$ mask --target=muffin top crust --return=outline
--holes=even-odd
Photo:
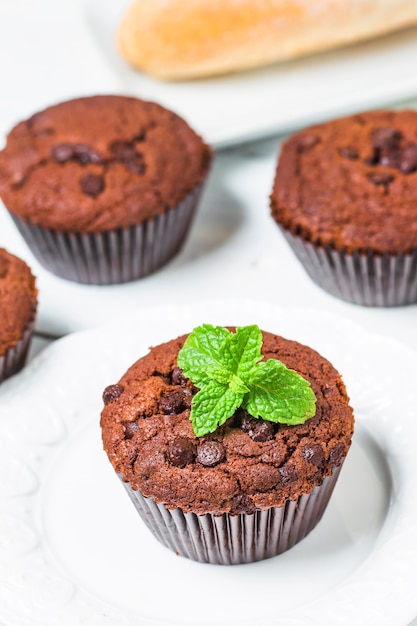
[[[24,261],[1,248],[0,250],[0,355],[4,355],[7,349],[11,348],[20,340],[25,329],[35,316],[37,297],[37,290],[35,284],[35,278]]]
[[[6,146],[0,153],[0,196],[10,211],[33,224],[48,228],[73,232],[94,232],[137,224],[146,219],[162,213],[169,207],[175,208],[206,176],[211,158],[211,151],[197,134],[180,117],[157,104],[130,97],[103,95],[76,99],[51,106],[15,126],[8,135]]]
[[[117,384],[108,386],[103,395],[105,406],[102,412],[101,421],[104,448],[116,472],[134,489],[171,508],[178,508],[196,513],[251,513],[258,509],[280,506],[289,498],[296,499],[303,493],[308,493],[337,467],[348,452],[353,430],[353,414],[341,377],[332,365],[311,348],[263,331],[262,353],[265,359],[277,358],[310,382],[317,399],[315,416],[298,426],[279,425],[262,419],[255,419],[240,409],[222,426],[213,433],[199,438],[195,435],[189,418],[192,398],[197,390],[189,379],[185,378],[177,363],[177,357],[187,335],[153,348],[130,368]]]
[[[272,216],[282,227],[316,245],[329,246],[349,252],[371,250],[377,253],[407,253],[417,248],[417,110],[392,111],[382,110],[354,115],[311,127],[290,137],[283,145],[277,168],[271,199]]]

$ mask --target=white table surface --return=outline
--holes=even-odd
[[[33,358],[53,340],[42,335],[59,335],[101,324],[144,303],[159,305],[180,303],[188,299],[198,300],[210,297],[250,297],[283,305],[315,309],[350,318],[366,330],[388,336],[416,350],[416,374],[417,370],[417,305],[393,308],[366,308],[344,302],[331,296],[312,283],[296,259],[269,215],[268,202],[280,140],[276,135],[268,139],[240,145],[217,153],[204,198],[187,242],[181,254],[163,270],[133,285],[108,288],[77,286],[52,276],[40,267],[15,231],[4,211],[0,217],[0,244],[17,253],[30,263],[38,277],[39,292],[39,309],[37,332],[28,359]],[[120,83],[112,68],[102,62],[99,47],[92,44],[88,50],[88,58],[70,54],[68,49],[70,38],[77,42],[77,33],[70,29],[81,28],[80,37],[88,36],[88,27],[75,18],[65,2],[68,32],[55,29],[57,16],[64,5],[47,3],[53,13],[45,14],[45,33],[34,33],[32,42],[28,25],[45,6],[45,2],[35,5],[27,0],[3,0],[0,7],[0,82],[2,93],[0,99],[0,144],[8,128],[19,119],[54,101],[84,93],[120,91]],[[31,43],[39,50],[39,40],[49,36],[54,51],[45,59],[46,75],[37,70],[31,73]],[[417,95],[417,80],[414,91],[411,85],[391,97]],[[19,36],[18,24],[21,16],[25,25],[24,37]],[[82,72],[84,63],[92,70],[87,73]],[[417,107],[417,100],[410,103]]]

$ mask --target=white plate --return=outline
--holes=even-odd
[[[414,489],[417,479],[415,353],[381,336],[365,333],[344,319],[304,309],[283,309],[260,302],[232,300],[144,310],[97,330],[80,332],[55,343],[18,375],[0,387],[0,622],[6,626],[135,626],[191,626],[259,624],[266,626],[331,626],[359,624],[370,626],[402,626],[417,614],[416,582],[417,554],[417,503]],[[198,564],[177,556],[154,540],[138,517],[101,448],[98,424],[103,387],[117,381],[126,368],[150,346],[178,335],[204,321],[225,324],[257,323],[263,328],[309,344],[331,360],[343,375],[358,419],[353,444],[325,516],[316,529],[296,547],[281,556],[255,564],[229,567]]]

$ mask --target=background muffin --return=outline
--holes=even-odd
[[[36,114],[13,128],[8,136],[6,148],[0,153],[0,195],[34,254],[45,267],[62,277],[80,282],[102,284],[124,282],[146,275],[163,265],[178,252],[185,238],[209,167],[211,152],[201,139],[180,117],[156,104],[121,96],[94,96],[60,103]]]
[[[271,200],[272,215],[310,276],[322,287],[338,297],[360,304],[385,306],[407,304],[417,302],[417,111],[372,111],[325,123],[293,135],[283,146],[279,160]]]
[[[101,418],[104,448],[114,468],[123,481],[129,495],[148,527],[161,542],[180,554],[199,561],[226,564],[250,562],[267,558],[287,550],[312,530],[324,512],[350,444],[353,430],[353,417],[344,385],[334,367],[315,351],[298,343],[264,332],[262,350],[263,359],[280,360],[310,383],[316,397],[315,415],[305,422],[292,426],[252,417],[245,409],[239,408],[218,428],[197,438],[190,420],[190,408],[198,390],[178,366],[178,355],[187,337],[185,336],[154,348],[132,366],[117,384],[107,387],[103,396],[105,404]]]
[[[32,335],[37,305],[37,290],[35,284],[35,279],[25,262],[0,247],[0,382],[19,371],[24,364]]]

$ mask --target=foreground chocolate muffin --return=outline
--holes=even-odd
[[[18,372],[23,367],[27,354],[33,332],[37,305],[37,290],[35,284],[35,279],[26,263],[17,257],[0,248],[0,382]]]
[[[226,564],[246,563],[274,556],[290,548],[308,534],[322,517],[350,445],[353,428],[353,416],[344,385],[338,373],[328,361],[308,347],[258,329],[262,342],[262,363],[278,359],[299,374],[299,378],[315,399],[310,419],[297,424],[302,418],[298,415],[293,418],[295,426],[253,417],[245,408],[231,408],[230,417],[196,436],[196,424],[190,421],[190,408],[196,405],[210,413],[213,399],[197,403],[197,388],[178,366],[179,355],[187,335],[153,348],[130,368],[117,384],[107,387],[103,395],[105,405],[101,417],[103,443],[109,459],[143,520],[159,541],[181,555],[203,562]],[[297,393],[291,382],[291,393],[294,399]],[[276,400],[276,405],[285,404],[287,400]]]
[[[14,127],[8,135],[6,147],[0,154],[0,196],[36,257],[49,270],[62,277],[84,283],[104,284],[126,282],[146,275],[162,266],[178,252],[186,237],[211,160],[211,152],[198,135],[177,115],[156,104],[129,97],[104,95],[76,99],[58,104],[36,114]]]
[[[388,306],[417,303],[417,111],[389,111],[385,110],[362,113],[315,126],[294,135],[283,145],[277,168],[271,200],[272,215],[312,279],[329,292],[343,299],[363,305]]]

